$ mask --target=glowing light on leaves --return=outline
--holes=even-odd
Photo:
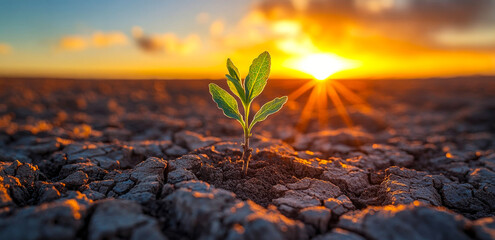
[[[218,108],[222,110],[225,116],[238,120],[243,128],[244,132],[243,155],[242,159],[244,162],[242,172],[247,175],[249,161],[251,157],[252,150],[249,146],[249,139],[253,126],[258,122],[264,121],[267,117],[279,111],[288,100],[287,96],[280,97],[266,103],[260,109],[249,122],[251,104],[256,97],[262,92],[266,85],[270,73],[271,61],[271,55],[266,51],[253,60],[247,76],[243,81],[237,68],[229,58],[227,61],[227,68],[230,73],[226,75],[229,88],[241,101],[244,109],[244,118],[240,113],[237,102],[233,96],[217,85],[213,83],[208,84],[213,99],[217,104]]]

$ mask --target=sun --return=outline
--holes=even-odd
[[[369,111],[370,108],[366,101],[335,79],[331,81],[329,77],[338,72],[346,70],[354,69],[360,66],[359,62],[340,57],[338,55],[330,53],[313,53],[302,56],[294,57],[285,61],[286,67],[290,68],[312,75],[313,79],[307,82],[293,92],[289,94],[290,101],[294,101],[305,93],[310,92],[307,102],[303,106],[298,124],[298,128],[305,129],[310,121],[316,117],[321,126],[326,126],[329,118],[328,99],[333,104],[338,114],[349,128],[353,129],[353,124],[345,105],[349,104],[353,105],[354,109],[362,111]]]
[[[326,53],[316,53],[304,56],[298,59],[294,60],[289,64],[291,68],[304,72],[311,75],[316,79],[321,81],[325,80],[332,75],[338,72],[349,69],[353,67],[353,63],[346,59],[340,57],[334,54]]]

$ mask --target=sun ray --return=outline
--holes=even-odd
[[[307,127],[307,123],[308,123],[312,116],[313,110],[315,103],[317,95],[317,89],[315,86],[311,92],[305,105],[301,113],[301,114],[299,122],[299,126],[301,129],[305,129]]]
[[[319,98],[318,105],[318,119],[320,126],[325,126],[327,122],[327,98],[326,93],[327,89],[326,84],[325,84],[321,82],[317,85],[318,91],[318,100]]]
[[[328,95],[332,101],[337,111],[340,116],[344,121],[348,128],[352,129],[353,127],[353,123],[349,116],[349,115],[336,90],[335,90],[331,84],[328,84],[328,92],[327,90]]]
[[[313,80],[306,83],[302,86],[297,89],[293,92],[289,94],[288,98],[291,100],[295,100],[296,99],[316,85],[317,82]]]
[[[357,63],[340,57],[331,53],[313,53],[287,62],[287,66],[309,74],[313,76],[313,80],[305,83],[288,95],[292,102],[307,92],[310,92],[306,103],[302,108],[301,116],[299,118],[298,127],[304,129],[307,127],[309,121],[313,119],[317,121],[321,127],[328,127],[329,112],[328,114],[329,97],[337,112],[337,114],[341,117],[348,128],[353,129],[353,123],[345,106],[343,100],[357,106],[359,111],[369,111],[370,108],[366,101],[350,90],[342,84],[328,78],[333,74],[341,71],[350,69],[355,67]]]
[[[336,81],[332,81],[331,84],[333,84],[338,92],[342,95],[345,99],[354,104],[362,106],[362,110],[367,111],[367,112],[371,110],[370,106],[366,101],[350,90],[342,84]]]

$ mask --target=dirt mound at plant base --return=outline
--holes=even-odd
[[[255,155],[250,162],[247,176],[243,176],[241,156],[240,152],[234,151],[231,157],[229,156],[210,154],[211,158],[203,163],[201,167],[196,174],[199,179],[208,182],[218,188],[222,188],[234,192],[240,198],[245,200],[250,199],[266,207],[277,195],[272,189],[274,185],[279,184],[291,183],[297,181],[294,171],[290,166],[277,156],[265,157]],[[213,150],[209,149],[206,152]]]
[[[275,184],[280,183],[284,184],[296,181],[289,173],[288,169],[284,168],[283,165],[272,165],[268,160],[253,160],[249,163],[251,168],[246,178],[243,177],[242,168],[242,162],[236,162],[234,163],[230,160],[221,160],[212,165],[207,164],[203,165],[197,175],[199,179],[210,183],[216,187],[232,191],[240,198],[245,200],[250,199],[265,207],[272,202],[270,201],[276,196],[272,190],[272,188]]]

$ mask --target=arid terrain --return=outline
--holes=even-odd
[[[78,80],[0,79],[0,239],[319,239],[377,240],[390,239],[495,239],[495,77],[467,77],[463,78],[410,80],[349,80],[340,82],[367,102],[369,107],[345,103],[354,127],[349,129],[335,109],[329,107],[327,124],[321,126],[315,118],[304,127],[299,122],[308,93],[287,103],[281,111],[255,127],[252,139],[253,155],[247,177],[241,174],[241,148],[242,130],[237,122],[222,115],[208,92],[208,80],[181,81],[135,80]],[[301,80],[270,80],[264,93],[255,100],[255,108],[277,96],[288,95],[305,83]],[[215,82],[226,88],[225,80]]]

